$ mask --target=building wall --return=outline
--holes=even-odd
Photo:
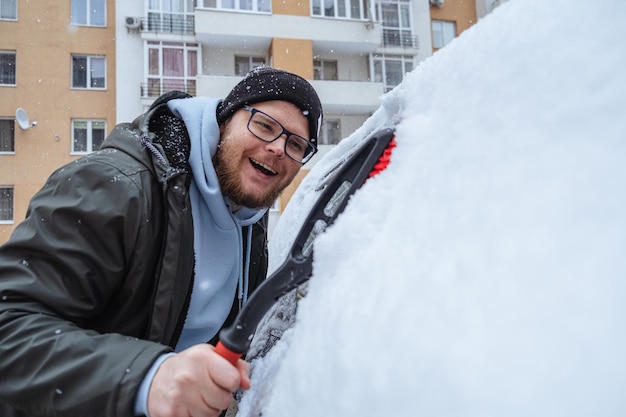
[[[235,60],[235,56],[251,56],[265,58],[267,64],[269,63],[268,48],[256,49],[252,50],[245,48],[225,48],[212,45],[202,44],[202,73],[207,75],[216,76],[231,76],[234,74]]]
[[[432,40],[431,17],[432,6],[430,6],[429,0],[413,0],[412,4],[413,18],[413,29],[419,40],[419,48],[416,57],[416,62],[418,63],[432,56]]]
[[[273,67],[287,70],[299,75],[304,78],[309,80],[313,79],[313,57],[312,40],[306,40],[288,39],[274,38],[270,50],[270,55]]]
[[[49,175],[58,167],[77,158],[71,155],[71,118],[106,119],[108,129],[113,127],[115,120],[115,38],[114,34],[115,2],[111,0],[107,2],[107,28],[80,27],[70,25],[70,1],[41,0],[34,2],[18,1],[18,21],[0,21],[0,50],[16,50],[16,86],[0,86],[0,117],[14,117],[18,106],[25,109],[31,121],[37,121],[37,127],[25,130],[15,127],[15,155],[0,154],[0,185],[14,185],[14,224],[0,224],[0,243],[4,243],[17,224],[25,218],[28,203],[36,191],[40,189]],[[72,53],[91,55],[106,55],[107,87],[105,91],[71,90],[71,57]]]
[[[148,14],[144,11],[144,1],[116,1],[115,28],[115,34],[116,42],[115,46],[117,83],[116,88],[116,123],[128,122],[145,110],[140,99],[140,87],[144,79],[144,44],[139,31],[126,29],[125,22],[125,17],[144,17]]]
[[[279,14],[297,16],[310,16],[310,2],[307,0],[292,1],[280,0],[272,0],[272,12],[275,14]]]
[[[445,0],[442,7],[431,6],[430,9],[431,19],[435,20],[452,21],[456,22],[457,36],[477,22],[477,7],[476,0]]]

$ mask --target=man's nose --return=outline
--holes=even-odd
[[[287,139],[286,133],[284,133],[272,142],[267,143],[266,148],[269,151],[280,156],[284,155],[285,148],[285,144]]]

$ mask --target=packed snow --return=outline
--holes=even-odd
[[[380,109],[358,130],[323,158],[303,181],[274,231],[270,244],[271,269],[280,264],[303,217],[315,200],[314,188],[327,169],[366,136],[379,128],[396,124],[397,143],[390,166],[355,194],[343,214],[315,243],[314,274],[294,316],[267,316],[254,343],[271,333],[284,333],[268,353],[252,361],[252,388],[242,398],[237,416],[289,417],[350,416],[626,416],[626,114],[626,3],[621,0],[510,0],[411,72],[399,87],[382,97]],[[289,310],[295,297],[281,303]]]

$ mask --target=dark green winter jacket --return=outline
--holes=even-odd
[[[31,201],[26,219],[16,229],[9,242],[0,247],[0,416],[36,415],[55,416],[131,416],[138,387],[153,361],[176,345],[188,308],[193,278],[193,232],[189,194],[190,173],[187,163],[190,145],[183,122],[172,115],[165,104],[168,97],[157,100],[149,112],[129,124],[116,125],[100,150],[58,169]],[[251,293],[265,277],[267,265],[265,218],[253,226],[249,289]],[[234,317],[238,303],[234,302],[229,321]],[[10,408],[21,409],[21,415]]]

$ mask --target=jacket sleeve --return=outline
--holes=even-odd
[[[28,217],[16,229],[9,242],[0,248],[0,390],[0,400],[28,414],[63,416],[131,416],[137,389],[145,373],[156,358],[170,349],[165,346],[122,334],[100,332],[89,327],[90,320],[104,311],[109,300],[122,286],[125,279],[125,267],[132,258],[135,243],[142,238],[143,228],[150,221],[137,182],[139,177],[121,171],[102,161],[94,162],[88,157],[70,164],[56,172],[30,202]]]

